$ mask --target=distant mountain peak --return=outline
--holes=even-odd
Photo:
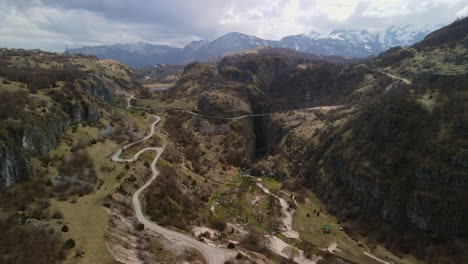
[[[140,41],[139,42],[79,48],[69,50],[69,52],[78,53],[92,54],[102,58],[116,59],[133,67],[139,67],[158,64],[184,64],[195,60],[204,61],[226,54],[252,49],[262,46],[278,47],[290,49],[306,53],[311,53],[319,55],[333,55],[360,58],[376,55],[394,46],[408,46],[420,41],[431,32],[442,25],[426,25],[411,25],[393,26],[380,30],[362,28],[358,29],[337,29],[328,34],[323,34],[316,32],[285,37],[278,41],[268,40],[237,32],[230,32],[213,40],[202,40],[192,41],[182,49],[163,45],[158,45]]]
[[[225,36],[248,36],[248,35],[243,33],[237,32],[230,32],[224,35]]]
[[[185,51],[195,50],[200,48],[212,41],[210,40],[196,40],[198,41],[193,41],[191,42],[187,45],[184,48]]]
[[[299,36],[307,37],[313,39],[318,39],[324,36],[326,36],[320,33],[311,31],[312,32],[310,32],[306,34],[302,34]]]

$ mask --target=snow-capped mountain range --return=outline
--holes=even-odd
[[[361,58],[376,55],[392,47],[399,46],[408,46],[420,41],[431,32],[443,26],[441,25],[426,25],[422,27],[411,25],[397,27],[393,26],[381,31],[374,31],[365,29],[357,30],[336,30],[328,34],[313,33],[289,36],[277,41],[264,39],[235,32],[227,34],[214,40],[207,40],[193,41],[183,48],[179,48],[162,45],[157,45],[143,42],[97,46],[90,46],[67,50],[71,53],[81,53],[95,55],[101,58],[106,58],[118,60],[132,67],[139,67],[158,64],[185,64],[195,60],[204,61],[229,53],[264,46],[279,47],[292,49],[297,51],[322,55],[336,55],[346,57]]]
[[[365,29],[357,30],[336,30],[327,35],[315,33],[285,37],[279,42],[281,47],[294,49],[298,51],[326,55],[335,55],[359,58],[376,55],[392,47],[399,46],[408,46],[420,41],[427,35],[438,28],[442,27],[442,25],[436,26],[425,25],[424,27],[417,27],[408,25],[403,27],[392,26],[384,31],[370,31]]]

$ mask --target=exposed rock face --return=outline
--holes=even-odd
[[[283,116],[275,117],[264,123],[264,135],[269,157],[255,171],[264,171],[278,177],[304,177],[307,184],[328,206],[331,211],[344,218],[361,216],[394,224],[400,227],[407,226],[412,228],[441,234],[454,235],[468,234],[468,201],[467,197],[468,183],[464,145],[439,145],[430,142],[438,135],[437,129],[431,132],[432,125],[424,120],[432,118],[426,113],[413,109],[410,102],[406,102],[404,107],[411,107],[401,114],[387,105],[376,108],[360,122],[350,118],[347,125],[322,126],[330,120],[338,119],[339,112],[321,120],[307,121],[297,117],[290,120]],[[382,110],[392,115],[382,115]],[[315,133],[311,127],[319,128]],[[412,132],[414,124],[418,129]],[[386,134],[382,131],[393,131]],[[413,117],[420,120],[414,122]],[[371,119],[376,118],[375,124]]]
[[[28,153],[26,153],[20,148],[14,145],[0,144],[0,186],[9,186],[15,183],[15,182],[23,180],[28,177],[32,174]]]
[[[407,215],[411,223],[423,230],[434,231],[446,234],[465,234],[468,232],[466,225],[468,218],[467,212],[468,208],[465,200],[457,199],[455,200],[447,199],[447,197],[433,197],[420,193],[413,193],[409,201],[407,208]]]
[[[111,91],[107,88],[105,84],[102,80],[95,76],[93,76],[93,82],[87,83],[84,86],[84,88],[89,95],[94,99],[96,100],[97,99],[106,102],[111,102],[113,98]]]
[[[86,103],[82,104],[72,105],[72,111],[70,115],[71,119],[71,123],[76,124],[82,122],[94,122],[98,120],[99,116],[99,114],[96,106],[92,104],[89,104]]]
[[[282,126],[282,122],[280,122],[267,116],[262,117],[255,117],[254,122],[254,130],[256,137],[256,149],[257,155],[262,155],[271,154],[275,149],[277,145],[285,134],[285,132],[287,129]]]
[[[468,201],[466,193],[468,186],[468,179],[462,170],[448,170],[438,166],[417,167],[405,168],[406,165],[399,165],[395,173],[386,171],[379,166],[372,163],[362,166],[360,160],[349,160],[349,152],[357,152],[361,150],[332,149],[331,144],[341,144],[337,138],[328,141],[324,136],[321,142],[313,143],[312,136],[297,133],[309,125],[303,124],[294,127],[284,126],[290,121],[274,118],[264,122],[264,137],[267,159],[258,163],[254,169],[254,173],[262,174],[266,172],[280,178],[285,177],[304,177],[307,184],[322,201],[326,202],[330,210],[342,217],[351,217],[364,216],[368,219],[379,219],[398,226],[407,226],[426,231],[450,235],[468,234]],[[457,158],[451,161],[452,166],[462,169],[464,163]],[[319,132],[326,136],[327,132]]]
[[[290,66],[286,61],[276,57],[270,58],[249,58],[248,56],[243,59],[238,59],[240,58],[235,56],[231,56],[223,59],[219,64],[220,67],[225,67],[229,66],[234,67],[238,69],[247,71],[256,76],[260,79],[262,87],[264,90],[268,91],[268,89],[274,80]]]
[[[58,145],[61,136],[70,123],[68,118],[64,115],[56,115],[52,114],[42,120],[39,120],[30,125],[25,127],[22,137],[22,147],[29,152],[32,156],[43,157],[47,155],[50,150]]]
[[[467,186],[466,179],[442,172],[425,169],[425,177],[418,171],[407,178],[405,183],[397,183],[383,179],[367,177],[363,175],[355,175],[345,168],[344,161],[337,161],[333,164],[336,166],[334,174],[340,178],[334,178],[320,173],[316,176],[311,176],[311,184],[318,195],[328,201],[330,207],[337,212],[349,207],[356,211],[346,213],[364,215],[371,217],[379,217],[387,222],[395,224],[415,226],[419,229],[432,232],[446,234],[466,234],[468,230],[466,223],[468,219],[468,204],[463,193]],[[450,189],[450,193],[440,191],[440,185]],[[347,197],[351,198],[347,202],[342,201]],[[414,178],[415,182],[411,183]]]
[[[421,168],[416,170],[414,175],[415,181],[415,186],[418,186],[418,190],[412,192],[406,207],[409,221],[424,230],[436,231],[453,234],[468,233],[468,228],[466,224],[468,221],[468,204],[465,192],[468,188],[468,180],[465,175],[459,174],[439,168]]]
[[[0,187],[9,186],[17,182],[33,177],[30,161],[30,157],[46,157],[49,151],[58,145],[62,135],[69,127],[83,122],[88,123],[96,122],[99,118],[99,110],[97,102],[110,103],[115,95],[139,87],[130,77],[130,73],[124,66],[108,61],[94,61],[91,63],[103,64],[99,77],[91,73],[84,74],[62,91],[56,90],[49,93],[54,103],[44,105],[53,105],[53,107],[35,112],[27,112],[19,119],[15,120],[15,128],[8,132],[9,137],[0,139]],[[80,91],[73,95],[73,90]]]
[[[224,57],[218,64],[219,69],[220,67],[225,72],[236,68],[239,73],[237,75],[231,74],[233,80],[244,82],[251,81],[265,92],[269,92],[271,85],[283,76],[288,69],[295,68],[300,61],[317,61],[319,58],[312,55],[305,55],[298,53],[285,51],[280,49],[269,49],[265,48],[256,50],[255,53],[247,54],[236,54]]]
[[[73,124],[81,122],[95,122],[98,118],[98,114],[95,106],[86,106],[84,107],[78,106],[73,108],[72,115],[68,115],[62,112],[57,114],[48,114],[40,119],[32,120],[30,124],[26,125],[16,138],[1,145],[0,150],[0,186],[9,186],[15,183],[29,178],[33,176],[30,161],[30,157],[45,157],[51,149],[55,148],[59,144],[62,134]]]

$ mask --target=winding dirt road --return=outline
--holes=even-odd
[[[143,141],[147,140],[152,137],[155,131],[155,126],[162,120],[157,115],[152,115],[156,120],[151,124],[150,131],[147,136],[139,140],[129,144],[120,149],[113,155],[112,160],[116,162],[120,162],[131,163],[136,161],[141,154],[147,151],[154,151],[156,154],[150,167],[152,172],[152,177],[141,187],[135,192],[132,198],[134,208],[137,219],[140,223],[144,224],[145,228],[148,228],[172,240],[175,240],[191,248],[199,250],[205,257],[208,263],[209,264],[221,264],[233,257],[235,253],[226,249],[211,246],[199,241],[191,236],[168,229],[157,224],[147,219],[142,212],[141,204],[139,200],[139,196],[143,190],[147,188],[153,181],[155,181],[159,173],[156,167],[157,162],[164,150],[165,146],[159,147],[150,147],[142,149],[131,158],[125,159],[119,158],[124,150]],[[127,108],[131,108],[131,101],[135,96],[131,96],[127,102]]]
[[[276,114],[302,110],[317,110],[321,109],[326,110],[332,110],[343,107],[343,105],[329,106],[324,106],[308,108],[304,108],[292,110],[283,111],[266,113],[256,114],[248,114],[235,117],[226,117],[206,115],[187,110],[171,108],[153,108],[138,106],[131,106],[131,100],[137,100],[134,95],[128,98],[127,104],[127,108],[131,107],[136,109],[149,110],[155,110],[173,112],[181,112],[189,114],[200,117],[213,119],[228,120],[238,120],[251,117],[255,117],[266,116]]]
[[[373,71],[384,74],[393,79],[396,80],[402,81],[404,83],[408,85],[413,85],[413,82],[410,80],[406,78],[401,77],[391,73],[377,69],[376,69]]]
[[[127,159],[120,158],[123,151],[128,148],[151,138],[155,131],[155,126],[161,121],[160,116],[150,115],[156,119],[151,125],[149,134],[143,138],[127,145],[120,149],[113,155],[112,160],[116,162],[126,162],[128,163],[135,162],[141,154],[147,151],[153,151],[157,153],[151,165],[152,175],[151,179],[147,182],[135,192],[132,198],[136,216],[139,222],[145,225],[145,228],[148,228],[166,237],[180,242],[189,247],[199,250],[205,257],[209,264],[220,264],[232,258],[235,253],[226,249],[215,247],[204,243],[188,235],[165,228],[149,220],[144,216],[139,199],[140,193],[150,185],[157,177],[159,173],[156,167],[156,164],[163,151],[165,146],[159,147],[150,147],[142,149],[131,158]],[[136,99],[134,94],[127,99],[127,109],[132,108],[146,110],[156,110],[182,112],[201,117],[226,120],[237,120],[250,117],[265,116],[278,113],[268,113],[244,115],[236,117],[229,117],[209,116],[182,109],[168,109],[162,108],[156,109],[131,105],[131,101]],[[286,213],[286,221],[289,225],[287,232],[282,232],[285,236],[293,238],[298,238],[298,233],[292,229],[291,224],[292,220],[292,216]],[[302,109],[297,110],[316,109],[336,109],[343,106],[325,106],[323,107],[318,107]],[[304,257],[298,258],[299,263],[314,263],[316,261],[307,259]],[[389,264],[366,252],[366,255],[383,263]],[[263,191],[272,195],[264,186],[258,183],[259,186]],[[277,197],[285,203],[282,207],[286,206],[284,199]],[[284,194],[290,196],[288,193],[284,192]],[[401,80],[406,83],[408,80]],[[389,76],[393,78],[397,76]],[[294,202],[298,205],[294,198]]]

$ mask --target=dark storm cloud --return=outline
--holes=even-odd
[[[119,23],[126,23],[138,25],[152,25],[157,27],[158,31],[163,31],[167,34],[174,32],[181,34],[208,35],[207,30],[216,31],[216,19],[226,10],[225,1],[206,1],[202,0],[196,1],[184,1],[180,0],[164,1],[138,0],[131,1],[119,0],[105,0],[101,1],[83,0],[69,0],[65,1],[59,0],[44,0],[42,3],[47,6],[64,10],[72,10],[92,12],[109,20]]]

